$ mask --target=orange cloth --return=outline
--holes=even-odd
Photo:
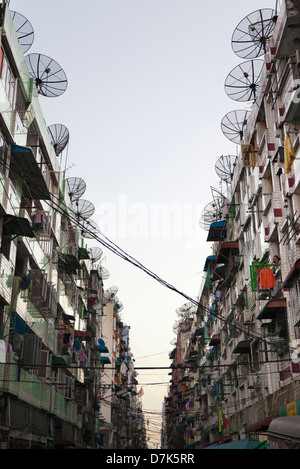
[[[289,135],[287,133],[284,143],[284,159],[285,169],[285,173],[288,174],[291,172],[291,168],[296,156],[295,153],[294,149],[293,144]]]
[[[274,287],[276,284],[276,282],[275,277],[273,272],[270,268],[264,267],[266,268],[261,269],[260,274],[260,287],[265,289],[269,289]]]

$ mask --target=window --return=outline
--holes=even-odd
[[[10,257],[11,240],[11,236],[7,231],[5,228],[4,221],[3,217],[2,220],[2,235],[0,251],[6,258],[8,261]]]
[[[14,106],[14,102],[15,92],[16,81],[13,73],[9,65],[8,60],[5,54],[1,48],[0,60],[1,72],[1,79],[3,84],[9,101],[12,107]]]
[[[8,167],[7,161],[8,155],[8,149],[7,145],[4,140],[0,132],[0,171],[6,178]]]

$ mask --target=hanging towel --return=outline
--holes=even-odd
[[[275,287],[276,283],[275,277],[273,272],[270,268],[266,267],[262,269],[261,268],[260,277],[260,284],[261,288],[268,289]]]
[[[293,145],[290,137],[287,133],[284,143],[284,159],[285,169],[285,173],[288,174],[291,172],[291,168],[294,160],[295,160],[295,153]]]

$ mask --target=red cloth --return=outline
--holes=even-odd
[[[273,272],[270,268],[264,267],[266,268],[261,269],[260,274],[260,287],[265,289],[269,289],[274,287],[276,284],[276,282],[275,277]]]

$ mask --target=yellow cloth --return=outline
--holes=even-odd
[[[295,153],[293,145],[291,139],[289,135],[286,135],[286,137],[284,143],[284,159],[285,169],[285,173],[288,174],[291,172],[291,168],[294,160],[295,160]]]

